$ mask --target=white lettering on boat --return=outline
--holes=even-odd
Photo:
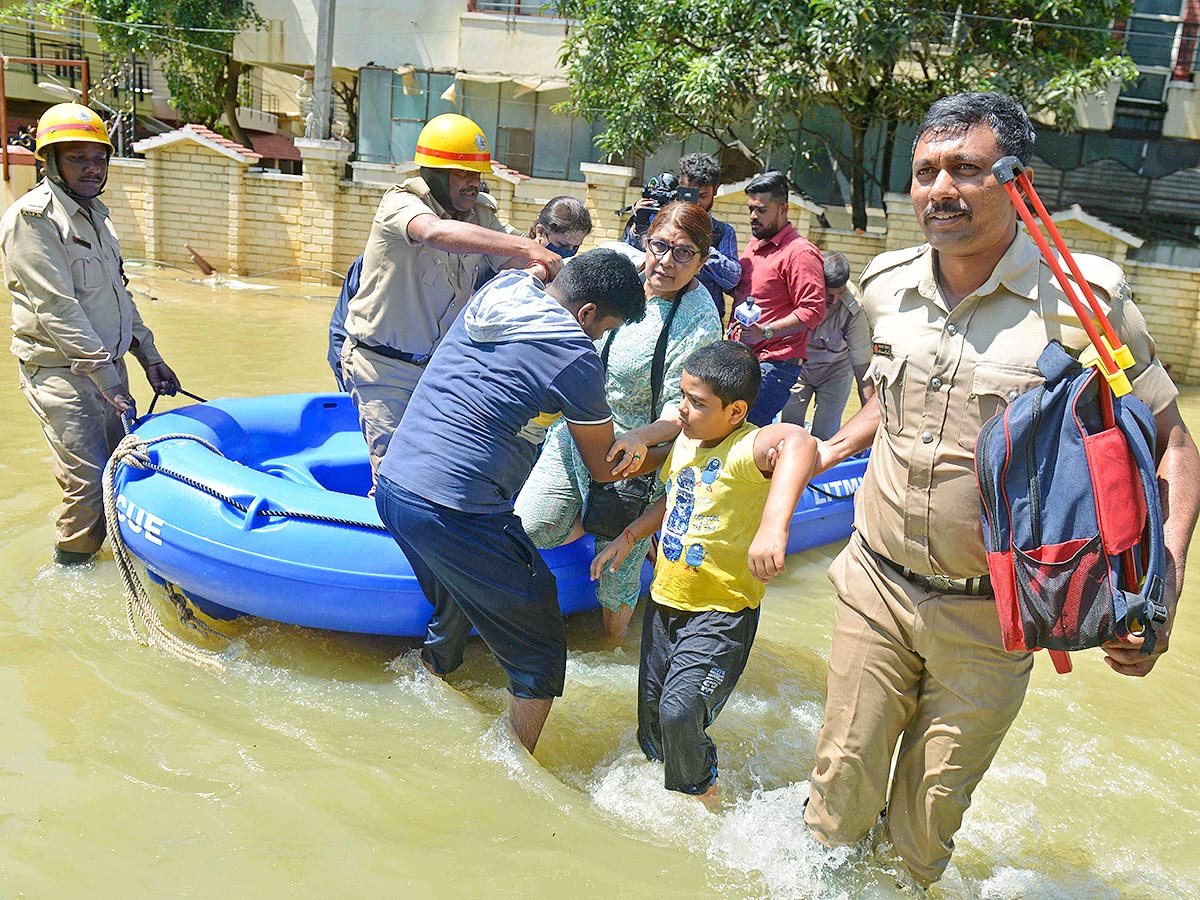
[[[128,525],[129,530],[135,534],[142,535],[150,542],[162,546],[161,528],[165,521],[128,500],[121,493],[116,500],[118,522]]]
[[[863,482],[863,475],[849,478],[841,479],[816,484],[815,487],[819,488],[821,492],[815,492],[813,505],[818,506],[834,502],[838,500],[852,497]]]

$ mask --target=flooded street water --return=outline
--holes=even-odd
[[[603,650],[597,614],[571,618],[566,696],[554,706],[534,762],[517,750],[502,725],[506,681],[481,644],[472,644],[465,667],[443,684],[426,676],[403,640],[340,635],[251,620],[220,624],[230,638],[228,671],[217,676],[135,642],[128,633],[120,581],[109,551],[90,567],[70,571],[49,564],[57,494],[43,437],[16,386],[16,364],[10,357],[0,403],[0,851],[0,898],[359,897],[448,898],[900,898],[884,859],[869,851],[824,852],[807,835],[800,816],[820,718],[834,597],[824,573],[836,547],[789,557],[789,571],[769,586],[755,650],[736,694],[712,730],[721,755],[724,808],[718,814],[661,788],[661,769],[643,761],[634,743],[638,623],[618,650]],[[1056,676],[1048,659],[1038,659],[1026,704],[968,812],[949,879],[932,896],[1019,900],[1153,900],[1200,897],[1200,554],[1196,553],[1170,653],[1147,680],[1120,679],[1095,652],[1075,655],[1075,674]],[[133,277],[140,308],[164,356],[190,391],[211,398],[331,389],[324,334],[335,290],[291,285],[268,291],[216,289],[164,271]],[[176,622],[160,588],[151,588],[166,623],[175,632],[219,650],[226,644],[192,635]],[[1200,429],[1200,390],[1188,389],[1182,405],[1193,430]],[[133,390],[144,410],[150,391],[137,372]]]

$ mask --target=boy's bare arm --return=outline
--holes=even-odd
[[[764,583],[786,569],[784,560],[791,517],[817,463],[817,442],[800,426],[781,423],[761,428],[755,438],[754,451],[755,461],[762,473],[772,478],[760,525],[749,551],[749,567],[755,578]],[[774,450],[773,466],[768,454]]]
[[[611,572],[616,572],[632,548],[638,541],[655,533],[661,528],[666,512],[667,500],[665,494],[624,530],[623,534],[614,540],[600,553],[596,555],[591,566],[590,575],[593,582],[599,578],[607,563]]]

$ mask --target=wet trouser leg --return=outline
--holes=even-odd
[[[894,845],[917,880],[926,885],[938,879],[951,858],[953,840],[974,789],[983,776],[1022,703],[1032,664],[1031,654],[1004,652],[993,598],[924,592],[874,557],[856,532],[829,571],[839,595],[830,658],[825,720],[820,733],[805,820],[816,839],[829,846],[854,843],[865,836],[887,803],[888,829]],[[892,755],[898,741],[901,746],[889,798],[887,787]]]
[[[350,339],[344,343],[341,360],[341,373],[344,384],[358,413],[361,429],[367,444],[374,479],[393,435],[400,422],[423,371],[422,367],[387,357],[362,347]]]
[[[434,610],[422,652],[423,659],[442,675],[461,664],[463,647],[472,626],[486,644],[509,677],[509,692],[521,699],[550,699],[562,695],[566,662],[566,640],[554,575],[524,532],[513,513],[471,514],[443,507],[410,492],[381,475],[375,500],[381,519],[417,573],[423,589]]]
[[[642,658],[639,670],[639,742],[648,759],[663,760],[665,788],[691,794],[703,794],[717,778],[717,752],[706,732],[737,685],[751,650],[759,617],[758,608],[732,613],[713,611],[686,613],[652,603],[646,611],[643,629]]]
[[[20,364],[20,386],[32,410],[37,415],[52,453],[52,469],[64,496],[55,529],[55,546],[70,552],[91,553],[101,548],[106,532],[103,507],[103,469],[110,455],[124,435],[120,416],[89,377],[76,374],[66,367],[44,367]],[[128,393],[124,362],[117,360],[116,365],[123,380],[122,389]]]

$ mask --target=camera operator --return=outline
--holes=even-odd
[[[641,199],[631,206],[618,210],[618,214],[629,212],[634,213],[627,222],[621,238],[622,242],[644,252],[645,248],[645,238],[654,215],[666,205],[676,200],[683,200],[694,203],[698,202],[698,190],[690,187],[681,187],[679,180],[674,174],[667,172],[650,178],[644,186]]]
[[[712,239],[707,258],[698,278],[709,292],[723,321],[726,314],[725,292],[733,292],[741,277],[737,236],[734,228],[712,216],[712,209],[720,179],[720,167],[716,158],[708,154],[692,153],[681,158],[677,165],[681,188],[695,188],[698,192],[697,203],[710,215],[712,226]]]

